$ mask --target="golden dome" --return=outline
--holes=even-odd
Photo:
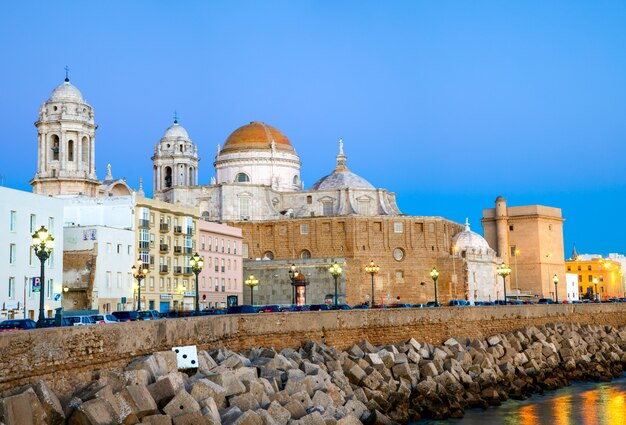
[[[262,122],[254,121],[237,129],[229,136],[220,153],[225,153],[246,150],[264,150],[271,149],[271,142],[274,141],[276,150],[294,152],[294,150],[289,140],[282,132],[275,128]]]

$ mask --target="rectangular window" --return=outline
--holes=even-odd
[[[127,247],[127,255],[132,255],[132,247],[133,246],[129,245]]]
[[[515,246],[510,246],[510,256],[514,257],[515,255],[516,257],[516,246],[514,245]]]
[[[221,291],[224,292],[225,292],[225,280],[223,277],[221,280]]]
[[[237,245],[236,241],[233,241],[233,247],[234,253],[236,256],[237,252]]]
[[[578,282],[582,282],[583,281],[582,276],[583,275],[578,275]]]
[[[117,272],[117,288],[120,289],[122,288],[122,272]]]
[[[110,271],[107,271],[106,274],[106,282],[107,288],[111,288],[112,274]]]
[[[242,242],[242,254],[243,258],[248,258],[248,244],[243,244]]]
[[[231,270],[231,261],[232,260],[228,259],[228,270]]]
[[[112,243],[107,243],[107,254],[111,254],[112,252]]]
[[[333,202],[331,201],[327,201],[322,203],[323,207],[323,215],[326,216],[332,216],[333,214]]]
[[[11,232],[15,232],[16,230],[16,223],[17,215],[16,211],[12,211],[14,210],[10,211],[10,225],[9,229]]]
[[[221,239],[221,252],[223,253],[225,252],[224,239]]]
[[[208,239],[208,251],[211,251],[212,249],[212,239],[210,236]]]
[[[231,249],[230,244],[230,240],[228,240],[227,243],[227,253],[229,253],[230,255]]]
[[[171,289],[171,278],[167,278],[167,290],[170,291]]]
[[[247,197],[241,197],[243,198],[239,198],[239,211],[240,219],[243,220],[250,220],[250,199]]]
[[[53,289],[53,279],[48,279],[47,282],[46,295],[47,299],[52,299]]]
[[[117,253],[120,254],[121,254],[122,250],[122,244],[117,244]]]
[[[48,222],[48,229],[51,233],[54,232],[54,219],[53,217],[49,217]]]
[[[206,285],[205,278],[203,275],[202,280],[202,289],[206,289]]]
[[[15,277],[9,277],[8,284],[8,295],[9,299],[15,299]]]
[[[591,282],[589,283],[593,282],[593,280],[592,275],[588,275],[588,282]]]
[[[394,222],[394,233],[402,233],[404,232],[403,228],[404,230],[403,222]]]
[[[201,250],[205,250],[205,239],[204,235],[201,235]]]
[[[590,265],[589,264],[587,270],[590,271],[592,270],[592,266]]]
[[[149,280],[149,289],[152,291],[154,291],[154,277],[150,277]]]
[[[305,224],[300,224],[300,233],[301,235],[305,235],[309,234],[309,224],[307,223],[303,223]]]
[[[509,225],[509,231],[514,231],[514,225]]]
[[[30,232],[33,233],[37,230],[36,227],[36,216],[35,214],[31,214],[30,217]]]
[[[31,266],[33,265],[34,257],[35,257],[34,253],[34,249],[31,245],[29,248],[29,266]]]
[[[404,281],[404,272],[400,270],[397,270],[395,273],[396,281],[399,283],[403,283]]]
[[[215,283],[215,290],[216,292],[219,291],[219,279],[217,278],[216,277],[214,281]]]
[[[10,265],[14,265],[16,261],[16,244],[10,244],[9,249],[9,263]]]
[[[581,271],[581,267],[582,266],[578,265],[577,270],[580,271]]]

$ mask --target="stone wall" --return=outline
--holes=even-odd
[[[314,312],[216,316],[136,322],[81,327],[40,329],[0,334],[0,392],[44,378],[59,395],[67,394],[79,384],[91,380],[93,371],[122,368],[133,358],[160,350],[170,350],[173,346],[196,345],[201,349],[224,346],[237,350],[260,346],[272,346],[278,349],[300,346],[305,340],[324,340],[329,345],[344,349],[365,338],[374,344],[399,342],[413,337],[417,340],[438,344],[452,336],[483,337],[532,325],[560,322],[575,322],[589,324],[619,326],[626,324],[626,304],[603,304],[599,305],[559,305],[425,309],[399,309]]]

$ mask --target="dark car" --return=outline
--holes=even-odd
[[[309,311],[309,306],[307,305],[293,305],[286,307],[281,311],[286,312],[294,312]]]
[[[365,303],[363,303],[356,305],[352,306],[352,309],[370,309],[369,304]]]
[[[349,305],[345,304],[339,304],[336,306],[333,305],[329,307],[331,308],[329,309],[333,310],[350,310],[352,309]]]
[[[255,313],[257,312],[255,307],[248,305],[236,305],[234,306],[230,306],[227,311],[227,314],[244,314]]]
[[[45,327],[55,327],[56,325],[56,319],[54,318],[44,318]],[[72,325],[71,321],[67,318],[65,316],[62,320],[62,326],[72,326]]]
[[[538,300],[538,304],[555,304],[555,303],[552,299],[548,298],[542,298]]]
[[[281,312],[282,308],[280,306],[276,305],[268,305],[264,306],[261,306],[257,307],[257,312],[262,313],[272,313]]]
[[[412,308],[412,304],[402,303],[395,303],[388,306],[391,308]]]
[[[159,314],[160,313],[155,310],[145,310],[139,312],[139,316],[140,316],[142,320],[157,320],[161,318]]]
[[[11,319],[0,322],[0,332],[5,332],[19,330],[23,330],[32,329],[36,328],[36,322],[30,319]]]
[[[191,316],[206,316],[221,315],[226,314],[226,310],[220,309],[204,309],[206,310],[202,310],[197,313],[196,312],[192,312]]]
[[[381,308],[385,309],[389,308],[389,305],[383,305],[375,304],[371,306],[371,309],[381,309]]]
[[[442,304],[438,302],[433,301],[429,301],[428,303],[427,301],[426,307],[442,307]]]
[[[134,311],[117,311],[112,313],[113,316],[120,322],[125,322],[141,320],[141,319],[138,312]]]
[[[330,308],[328,305],[324,304],[312,304],[314,305],[310,305],[309,310],[311,311],[315,311],[330,310]]]

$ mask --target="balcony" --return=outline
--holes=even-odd
[[[148,249],[150,248],[150,244],[149,241],[139,241],[139,248],[142,249]]]
[[[181,274],[182,272],[182,267],[180,266],[174,266],[174,274],[177,275]]]
[[[165,223],[160,223],[160,232],[164,232],[165,233],[169,232],[169,224]]]
[[[193,235],[194,231],[194,228],[192,227],[187,227],[186,230],[186,234],[189,235]]]
[[[182,226],[174,226],[174,233],[177,234],[182,234]]]
[[[150,226],[150,222],[149,220],[141,219],[139,221],[139,227],[145,228],[149,228]]]
[[[186,254],[193,254],[193,248],[189,247],[184,247],[184,251],[182,251]]]
[[[166,244],[160,244],[159,249],[160,252],[163,253],[167,253],[169,250],[169,246]]]
[[[168,273],[168,266],[166,265],[160,265],[159,272],[162,273]]]
[[[182,252],[182,247],[180,246],[174,246],[174,254],[181,254]]]
[[[190,267],[184,267],[183,270],[183,274],[188,275],[192,275],[193,273],[192,268]]]

